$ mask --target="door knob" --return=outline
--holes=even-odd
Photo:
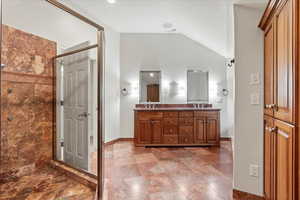
[[[90,114],[86,112],[84,112],[80,114],[79,113],[78,117],[83,117],[87,118]]]

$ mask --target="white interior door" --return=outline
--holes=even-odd
[[[88,170],[88,152],[89,130],[89,117],[90,115],[88,105],[89,87],[90,65],[88,56],[78,57],[74,56],[69,56],[63,60],[63,102],[63,120],[64,148],[63,152],[64,156],[64,161],[69,164],[77,168]]]

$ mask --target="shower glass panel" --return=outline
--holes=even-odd
[[[57,82],[56,91],[56,117],[57,126],[56,133],[56,142],[57,140],[56,159],[62,161],[71,166],[88,172],[97,176],[97,98],[98,94],[97,89],[97,48],[90,49],[60,57],[56,59],[56,84]],[[66,50],[66,52],[70,52],[91,46],[86,42]]]
[[[18,0],[2,0],[2,22],[1,26],[2,36],[1,63],[1,120],[0,177],[7,181],[4,186],[8,189],[3,193],[4,199],[24,199],[17,196],[20,191],[16,191],[15,187],[21,190],[26,186],[20,182],[9,182],[13,180],[21,180],[25,176],[39,177],[31,181],[38,183],[45,181],[51,185],[50,179],[44,178],[50,176],[57,177],[57,170],[50,166],[56,163],[96,175],[97,164],[97,114],[96,110],[97,100],[97,48],[90,49],[78,52],[82,47],[97,44],[97,29],[45,1],[31,0],[22,1]],[[57,199],[67,197],[65,193],[53,193]],[[67,191],[68,186],[76,188],[78,183],[74,179],[71,185],[63,185]],[[37,173],[47,174],[43,176],[33,176]],[[57,57],[62,54],[68,56]],[[72,182],[66,178],[66,182]],[[67,52],[77,52],[72,54]]]

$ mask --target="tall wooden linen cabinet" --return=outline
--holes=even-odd
[[[264,114],[264,191],[266,200],[300,200],[299,191],[299,177],[300,173],[299,168],[299,150],[300,100],[299,59],[299,43],[300,39],[299,30],[299,21],[300,17],[299,8],[299,0],[270,0],[259,25],[264,32],[264,47],[265,51],[264,60],[264,101],[265,105]]]

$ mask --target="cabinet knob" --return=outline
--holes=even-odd
[[[265,129],[267,131],[272,132],[270,133],[275,132],[276,132],[277,128],[275,127],[270,127],[266,126]]]
[[[267,104],[266,103],[265,108],[269,109],[278,110],[278,106],[275,104]]]

